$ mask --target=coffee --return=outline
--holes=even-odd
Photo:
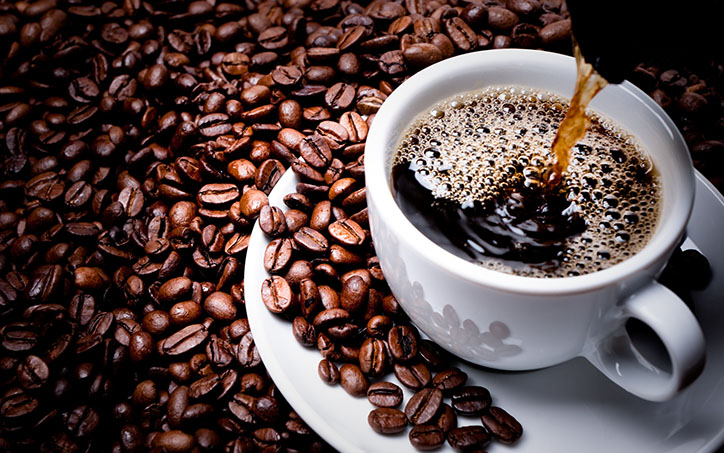
[[[556,161],[550,146],[568,108],[567,101],[558,95],[515,86],[498,86],[453,97],[437,104],[414,120],[399,143],[393,162],[392,180],[396,201],[409,220],[427,237],[453,253],[488,268],[523,276],[540,277],[562,277],[586,274],[607,268],[628,258],[644,247],[656,229],[661,191],[659,178],[650,160],[636,139],[611,121],[594,114],[587,135],[573,147],[565,178],[555,186],[545,184],[546,171]]]

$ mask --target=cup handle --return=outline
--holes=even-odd
[[[665,401],[670,399],[698,377],[704,367],[705,359],[705,345],[703,333],[695,317],[683,301],[665,286],[653,281],[624,300],[617,307],[613,316],[614,330],[594,344],[584,356],[611,380],[629,392],[644,399],[654,401]],[[662,370],[651,363],[637,350],[624,326],[628,318],[636,318],[650,327],[657,335],[665,347],[671,364],[671,372]]]

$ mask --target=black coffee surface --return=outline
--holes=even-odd
[[[416,172],[414,163],[400,163],[393,168],[393,179],[399,205],[416,226],[427,236],[438,244],[446,244],[455,254],[477,261],[492,257],[514,262],[529,263],[556,262],[563,256],[567,238],[585,231],[585,223],[581,216],[565,198],[565,194],[555,191],[550,192],[527,188],[521,185],[503,190],[499,198],[486,203],[477,200],[465,205],[443,198],[436,198],[433,194],[430,185]]]
[[[559,97],[518,87],[495,87],[444,101],[415,120],[399,144],[393,167],[392,179],[396,200],[402,211],[423,234],[452,253],[489,268],[524,276],[555,277],[582,275],[609,267],[628,258],[645,246],[654,230],[658,219],[660,190],[658,177],[647,156],[635,139],[609,121],[594,115],[587,136],[574,147],[564,180],[554,188],[547,187],[540,178],[554,158],[549,149],[557,128],[565,113],[566,101]]]

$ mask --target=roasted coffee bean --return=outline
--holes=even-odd
[[[318,290],[320,297],[320,301],[325,309],[340,308],[341,306],[338,293],[334,289],[329,286],[325,285],[318,286]]]
[[[325,102],[328,107],[333,110],[344,110],[350,107],[355,98],[355,91],[353,86],[340,82],[329,88],[325,94]]]
[[[396,385],[390,382],[382,381],[371,384],[367,391],[367,397],[369,402],[375,406],[380,407],[388,407],[390,408],[399,406],[402,402],[403,398],[402,390]]]
[[[205,397],[211,394],[218,388],[220,381],[219,376],[214,373],[209,373],[192,383],[189,387],[189,396],[193,399],[197,399]],[[186,413],[190,407],[187,407],[184,411],[184,418],[186,418]]]
[[[259,450],[272,449],[279,443],[281,439],[281,435],[273,428],[259,428],[253,432],[253,437],[256,445]]]
[[[266,194],[262,191],[254,189],[250,189],[243,193],[240,202],[241,213],[246,217],[252,219],[256,219],[261,211],[262,207],[269,204]]]
[[[161,335],[170,327],[170,318],[167,312],[160,310],[154,310],[145,315],[142,321],[143,330],[153,335]]]
[[[247,183],[253,181],[257,170],[255,165],[247,159],[239,159],[231,162],[227,165],[227,172],[240,183]]]
[[[321,232],[325,231],[330,223],[331,219],[332,207],[331,201],[325,200],[320,202],[315,205],[309,220],[309,226],[314,229]]]
[[[450,405],[444,403],[442,408],[439,413],[435,422],[436,426],[438,426],[444,433],[448,433],[452,429],[457,428],[457,417],[455,413]]]
[[[388,331],[387,342],[391,356],[395,360],[401,362],[407,362],[413,359],[417,354],[418,349],[416,336],[410,327],[403,325],[400,325],[393,327]]]
[[[225,368],[233,361],[235,354],[232,345],[226,340],[215,335],[211,335],[206,346],[206,356],[213,365],[220,368]],[[230,385],[234,385],[236,381],[236,377],[231,375],[224,376],[223,373],[220,379],[220,385],[224,388],[224,392],[228,391]],[[226,370],[230,372],[234,370]]]
[[[282,163],[275,159],[266,159],[259,167],[256,174],[255,181],[256,186],[262,191],[267,194],[270,193],[273,188],[284,173],[284,167]]]
[[[282,313],[288,310],[292,307],[294,296],[290,287],[286,280],[284,278],[277,276],[272,276],[263,282],[261,290],[262,300],[268,309],[275,313]]]
[[[566,41],[571,36],[571,23],[570,19],[562,19],[548,24],[541,28],[538,34],[541,42],[545,46],[552,46]]]
[[[292,169],[298,176],[300,180],[314,184],[319,184],[324,183],[324,178],[322,174],[307,164],[303,161],[299,160],[295,160],[291,165]]]
[[[246,425],[252,425],[255,420],[251,409],[253,405],[253,398],[248,395],[241,393],[236,393],[228,403],[228,407],[231,413],[242,423]]]
[[[379,339],[371,338],[367,338],[360,347],[359,352],[359,366],[362,372],[372,377],[381,377],[387,372],[388,362],[388,354],[385,342]]]
[[[465,426],[452,429],[447,435],[447,439],[448,443],[454,450],[462,452],[471,451],[479,451],[485,448],[489,443],[491,439],[491,436],[483,426],[475,425],[470,426]]]
[[[373,315],[368,321],[366,325],[366,330],[367,334],[371,337],[380,338],[386,338],[387,333],[392,326],[392,320],[388,317],[384,315]]]
[[[487,7],[483,4],[479,2],[471,2],[464,8],[460,14],[460,18],[472,27],[476,27],[485,24],[487,20],[488,16],[488,11]]]
[[[296,288],[303,279],[311,278],[313,272],[311,262],[304,260],[297,260],[292,263],[284,276],[285,280],[291,285]]]
[[[95,313],[96,307],[95,299],[92,295],[84,293],[74,295],[68,308],[69,314],[80,326],[84,326],[88,324]]]
[[[503,32],[511,30],[519,21],[518,15],[512,11],[500,6],[491,6],[488,10],[488,23],[491,28]]]
[[[318,365],[318,373],[321,379],[326,383],[330,385],[333,385],[338,383],[340,379],[340,375],[339,371],[334,363],[326,359],[322,359]]]
[[[361,370],[357,365],[347,363],[341,366],[339,370],[340,376],[340,384],[347,393],[353,396],[358,397],[365,396],[369,386],[369,382]]]
[[[339,150],[341,148],[345,145],[349,137],[346,129],[339,123],[327,120],[329,121],[322,121],[315,130],[316,133],[326,139],[328,144],[333,151]]]
[[[340,297],[341,307],[350,312],[358,312],[364,308],[364,304],[367,302],[369,295],[369,283],[360,277],[358,276],[354,276],[344,281]]]
[[[407,425],[407,419],[404,413],[398,409],[388,408],[378,408],[371,411],[368,416],[368,423],[375,432],[382,434],[394,434],[403,431]]]
[[[489,407],[492,401],[490,393],[486,388],[479,386],[467,386],[455,389],[451,393],[451,405],[454,411],[458,414],[467,416],[482,415],[485,410]]]
[[[221,63],[222,70],[228,74],[234,76],[240,76],[246,74],[248,71],[248,67],[250,60],[248,56],[242,53],[233,52],[225,55]]]
[[[244,105],[249,106],[255,106],[262,105],[268,102],[271,98],[271,91],[269,87],[262,85],[257,85],[248,88],[242,91],[240,98]]]
[[[332,326],[344,324],[350,320],[351,316],[349,312],[341,308],[335,307],[326,308],[318,313],[314,318],[313,323],[314,327],[320,331],[325,330]]]
[[[243,368],[252,368],[257,366],[262,362],[258,351],[255,345],[251,332],[247,332],[241,339],[237,349],[237,359]]]
[[[137,362],[143,361],[149,358],[153,351],[153,344],[152,339],[149,333],[139,330],[132,334],[129,345],[129,355],[131,359]]]
[[[392,76],[398,76],[402,74],[406,71],[405,61],[401,50],[394,50],[383,53],[380,57],[378,64],[381,71]]]
[[[430,424],[421,424],[413,427],[410,431],[408,435],[411,444],[418,450],[424,451],[437,449],[444,443],[446,438],[445,434],[438,426]]]
[[[183,328],[162,341],[161,346],[161,352],[168,355],[178,355],[189,351],[197,347],[205,341],[208,336],[208,329],[202,324],[193,324]]]
[[[271,76],[274,82],[278,84],[283,86],[287,86],[296,85],[300,81],[303,76],[303,72],[300,67],[293,65],[287,66],[278,66],[272,71]]]
[[[236,319],[237,311],[236,307],[233,302],[232,298],[228,293],[216,291],[208,295],[204,301],[203,306],[205,311],[214,319],[220,321],[232,321]]]
[[[516,442],[522,435],[523,429],[520,423],[503,409],[496,406],[490,406],[482,416],[482,422],[492,437],[501,442],[510,444]]]
[[[298,128],[301,126],[302,116],[302,107],[296,100],[288,99],[281,102],[278,107],[278,114],[281,125],[287,128]]]
[[[431,380],[431,375],[429,370],[425,364],[421,363],[406,365],[395,363],[393,368],[395,375],[402,384],[413,390],[419,390],[429,384]]]
[[[458,368],[454,367],[439,372],[432,378],[432,386],[439,389],[449,395],[451,392],[464,386],[467,381],[467,374]]]
[[[41,388],[45,385],[49,377],[50,373],[48,366],[42,358],[34,355],[28,355],[25,359],[18,367],[17,370],[18,381],[22,387],[29,390]]]
[[[276,423],[280,416],[280,410],[279,405],[276,399],[270,396],[265,395],[255,399],[252,407],[252,411],[257,418],[267,423]]]
[[[284,233],[286,230],[287,223],[283,211],[279,208],[275,207],[271,207],[267,205],[261,209],[259,217],[259,223],[260,227],[264,233],[272,237],[276,237]]]
[[[295,244],[304,250],[313,253],[321,254],[327,251],[329,247],[327,239],[320,232],[308,227],[303,227],[293,234],[293,237]]]
[[[161,449],[165,451],[171,451],[178,452],[191,450],[194,445],[194,436],[178,430],[170,430],[170,431],[158,433],[152,440],[153,447]]]
[[[224,252],[228,255],[238,255],[245,251],[249,244],[250,238],[250,234],[235,233],[226,243],[224,246]]]
[[[314,346],[316,343],[316,331],[313,325],[309,323],[306,319],[300,316],[294,318],[292,325],[292,331],[294,336],[298,342],[305,346]]]
[[[306,163],[315,168],[324,168],[331,162],[332,156],[331,151],[327,142],[325,139],[318,135],[314,134],[302,140],[299,146],[299,150]]]
[[[200,204],[207,205],[226,205],[236,200],[241,196],[238,187],[233,184],[207,184],[200,189],[197,196],[197,199]]]
[[[436,416],[442,405],[443,394],[440,390],[433,388],[423,388],[410,398],[405,408],[405,414],[412,425],[429,423]]]
[[[285,270],[290,263],[293,251],[293,245],[292,240],[285,238],[283,239],[276,239],[270,242],[265,249],[263,262],[266,270],[273,274],[278,274]]]
[[[318,288],[314,281],[308,278],[306,279],[302,279],[299,283],[299,297],[300,307],[302,314],[305,318],[310,318],[316,313],[320,306],[320,297]]]
[[[364,231],[360,225],[350,219],[346,219],[342,220],[336,221],[329,225],[328,229],[330,236],[344,246],[358,246],[365,242],[366,236]],[[334,189],[334,185],[330,190],[330,191]]]
[[[276,50],[285,47],[289,42],[287,34],[287,30],[282,27],[270,27],[259,34],[258,42],[264,49],[271,50]]]

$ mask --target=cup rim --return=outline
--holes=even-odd
[[[536,61],[562,66],[575,64],[573,57],[539,50],[517,49],[496,49],[470,53],[446,59],[415,74],[391,93],[375,116],[367,138],[365,157],[365,175],[368,203],[386,216],[385,222],[398,231],[397,238],[416,250],[423,258],[441,270],[482,286],[509,293],[535,295],[567,295],[586,292],[619,283],[640,271],[663,263],[681,239],[693,207],[694,195],[694,170],[688,148],[678,128],[660,106],[641,90],[626,80],[614,89],[622,89],[626,95],[643,104],[667,129],[673,146],[684,150],[681,157],[686,160],[685,168],[677,169],[684,181],[684,187],[679,187],[678,192],[686,214],[670,218],[660,218],[657,230],[644,248],[633,256],[606,269],[581,276],[546,278],[520,276],[485,268],[447,251],[426,236],[411,223],[399,208],[392,193],[390,178],[386,171],[386,148],[392,139],[396,139],[403,130],[393,129],[394,120],[409,99],[419,96],[420,88],[424,88],[426,79],[446,73],[453,74],[463,66],[500,65],[515,63],[522,69]],[[661,230],[661,223],[665,221],[668,228]],[[431,99],[430,104],[442,99]],[[466,91],[462,86],[459,92]],[[372,208],[370,215],[375,215]]]

